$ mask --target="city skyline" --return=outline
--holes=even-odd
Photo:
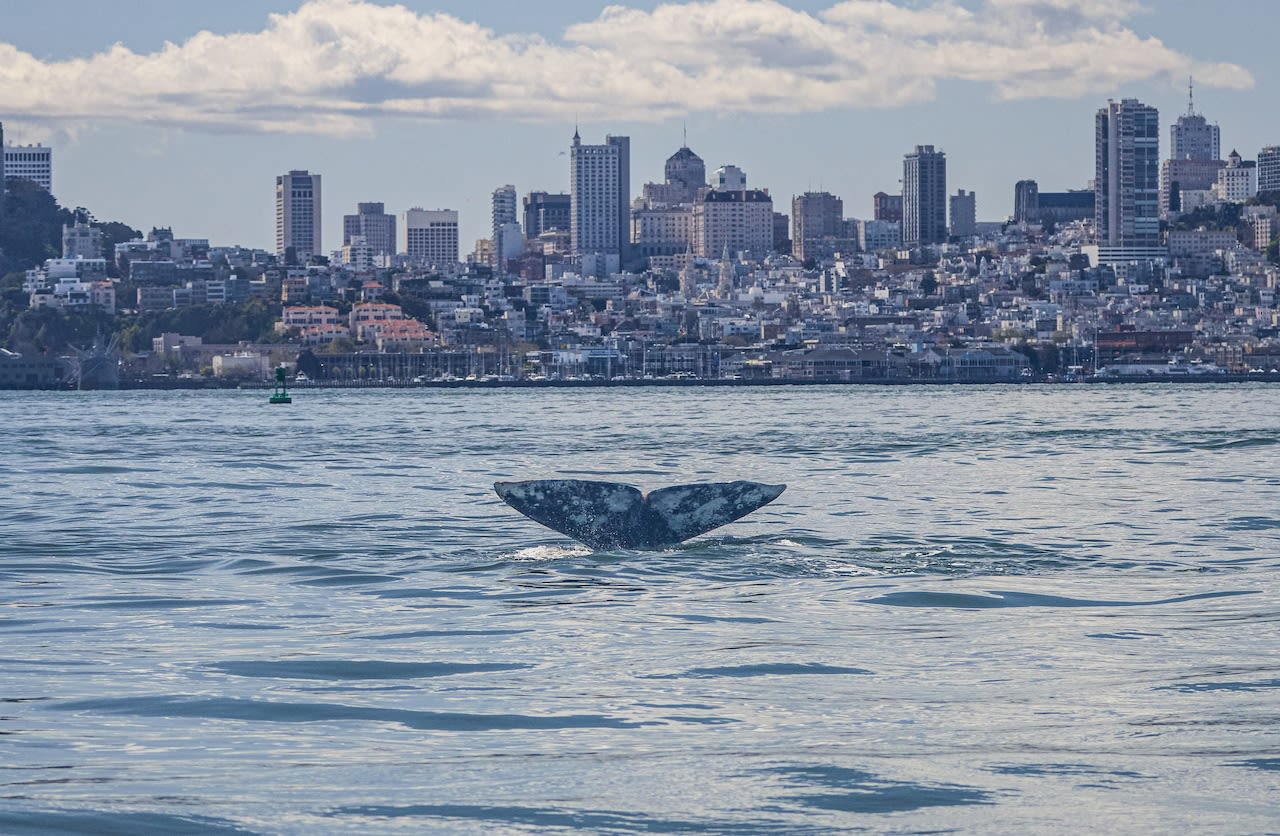
[[[1237,148],[1247,160],[1280,139],[1256,104],[1274,90],[1275,60],[1265,49],[1250,49],[1250,32],[1225,45],[1199,42],[1195,15],[1173,3],[1153,3],[1146,14],[1131,3],[1108,10],[1068,0],[899,6],[865,3],[752,3],[741,0],[638,7],[598,14],[585,3],[557,3],[536,26],[528,12],[501,18],[495,4],[475,3],[469,16],[458,3],[410,3],[408,8],[325,0],[306,3],[231,2],[222,12],[186,13],[124,31],[90,15],[96,33],[72,28],[51,45],[25,24],[7,28],[8,50],[40,85],[63,82],[74,57],[102,63],[126,48],[136,63],[161,62],[172,52],[192,63],[198,50],[234,46],[233,31],[280,47],[280,61],[289,56],[280,39],[309,21],[395,14],[430,30],[457,24],[481,46],[507,45],[524,30],[550,50],[613,50],[623,72],[635,53],[618,46],[617,33],[682,22],[690,39],[701,37],[709,21],[732,21],[741,37],[772,31],[777,49],[747,73],[765,91],[780,77],[803,80],[831,61],[807,48],[834,38],[850,42],[872,30],[923,55],[977,42],[974,28],[997,19],[1035,33],[1026,16],[1059,25],[1053,56],[1003,80],[960,66],[935,68],[914,101],[900,103],[858,93],[854,77],[843,87],[797,93],[797,101],[754,102],[745,92],[716,103],[707,65],[693,65],[668,38],[649,45],[699,82],[705,104],[674,98],[669,111],[642,108],[620,94],[612,110],[580,100],[595,86],[563,78],[564,100],[577,99],[582,134],[631,136],[632,184],[662,179],[662,163],[684,140],[714,169],[732,163],[747,171],[753,188],[768,188],[779,207],[805,191],[828,191],[843,198],[847,217],[871,218],[874,192],[899,193],[902,156],[921,143],[947,152],[949,195],[960,188],[976,193],[978,220],[998,220],[1012,214],[1015,182],[1035,178],[1046,191],[1083,188],[1094,172],[1090,116],[1109,98],[1137,98],[1161,110],[1164,126],[1185,109],[1187,74],[1197,76],[1197,110],[1222,127],[1222,152]],[[325,176],[323,239],[329,251],[341,244],[341,219],[361,202],[383,202],[395,216],[414,206],[459,210],[462,252],[490,233],[492,190],[511,182],[521,197],[533,191],[569,192],[567,153],[575,119],[558,102],[537,113],[390,116],[383,91],[394,72],[355,78],[355,86],[379,101],[355,132],[308,122],[316,114],[299,105],[292,126],[256,124],[247,104],[220,125],[167,118],[127,101],[109,113],[70,115],[42,101],[43,112],[12,91],[0,95],[0,110],[10,142],[50,141],[55,147],[54,190],[60,201],[143,228],[170,223],[179,233],[271,249],[273,225],[270,183],[282,171],[306,169]],[[1128,61],[1085,78],[1080,68],[1105,42],[1131,45]],[[312,31],[307,36],[350,48],[351,39]],[[123,46],[109,54],[104,37],[119,38]],[[196,83],[190,97],[198,101],[210,94]],[[418,90],[418,105],[437,100]],[[1167,137],[1161,136],[1161,158],[1169,153]],[[192,26],[215,33],[193,37]]]

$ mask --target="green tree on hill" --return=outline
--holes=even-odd
[[[62,225],[74,223],[75,217],[73,213],[60,207],[50,193],[30,180],[19,178],[7,178],[5,194],[0,195],[0,275],[33,268],[49,258],[61,256]]]

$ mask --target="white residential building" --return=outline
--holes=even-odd
[[[713,187],[718,190],[740,191],[747,189],[747,178],[745,172],[735,165],[727,164],[720,167],[715,173]]]
[[[1218,180],[1214,187],[1215,198],[1220,201],[1230,203],[1243,203],[1257,194],[1256,165],[1253,161],[1244,161],[1234,150],[1228,158],[1226,167],[1218,171]]]
[[[101,229],[82,223],[76,222],[73,226],[63,226],[62,237],[63,258],[72,260],[80,258],[91,259],[99,259],[104,256]]]
[[[427,210],[416,207],[407,211],[404,216],[405,242],[404,251],[413,263],[447,272],[454,272],[459,261],[458,212],[454,210]]]

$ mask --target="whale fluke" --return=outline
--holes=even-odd
[[[525,516],[598,550],[616,549],[656,549],[671,546],[739,519],[778,498],[787,486],[742,481],[680,485],[659,489],[646,495],[633,486],[618,483],[586,480],[535,480],[518,482],[496,482],[493,487],[500,498]]]

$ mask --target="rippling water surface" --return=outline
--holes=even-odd
[[[1277,832],[1280,819],[1280,388],[1241,385],[492,391],[300,391],[291,407],[267,406],[264,393],[0,393],[0,831],[128,833],[247,832],[941,832]],[[495,479],[609,478],[649,489],[676,482],[743,478],[790,484],[783,498],[752,516],[666,552],[592,552],[515,514],[492,494]]]

